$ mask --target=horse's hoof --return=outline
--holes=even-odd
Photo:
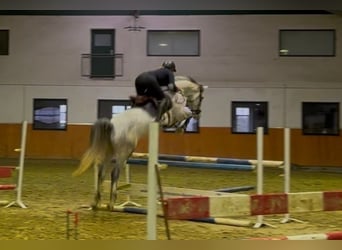
[[[114,206],[109,204],[108,203],[107,208],[108,210],[113,212],[114,210]]]
[[[94,210],[95,211],[99,209],[99,205],[96,203],[92,204],[91,205],[91,210]]]

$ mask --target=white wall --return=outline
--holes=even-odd
[[[201,126],[227,127],[231,124],[230,101],[269,101],[269,127],[288,127],[301,128],[301,102],[306,100],[315,101],[335,101],[342,102],[342,72],[340,68],[342,61],[341,47],[342,18],[334,15],[240,15],[212,16],[140,16],[138,24],[149,29],[199,29],[201,33],[201,57],[146,57],[146,30],[139,32],[129,32],[123,28],[132,24],[132,16],[0,16],[0,29],[10,29],[10,56],[0,56],[0,123],[19,122],[23,119],[32,120],[32,98],[68,98],[69,113],[68,118],[70,123],[92,122],[96,118],[97,98],[125,99],[134,92],[134,79],[140,72],[158,67],[164,59],[173,59],[177,65],[177,75],[190,75],[200,82],[209,86],[205,93]],[[81,77],[80,58],[82,53],[90,53],[90,30],[96,28],[111,28],[116,30],[116,53],[124,53],[124,76],[111,80],[94,80]],[[284,28],[319,29],[323,28],[336,29],[337,35],[337,57],[279,58],[278,53],[278,30]],[[218,107],[222,107],[218,113]]]

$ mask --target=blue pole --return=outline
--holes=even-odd
[[[162,164],[166,164],[170,166],[182,167],[193,168],[203,168],[210,169],[227,170],[246,171],[250,171],[254,170],[255,167],[253,165],[241,164],[225,164],[221,163],[203,162],[198,162],[180,161],[162,160],[157,161]],[[132,158],[128,159],[127,163],[131,164],[146,165],[147,163],[147,159],[135,158]]]

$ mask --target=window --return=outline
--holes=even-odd
[[[109,119],[110,119],[117,114],[124,112],[126,110],[131,108],[131,101],[127,100],[98,100],[98,118],[102,118],[106,117]]]
[[[199,133],[199,119],[198,119],[191,117],[188,122],[185,128],[184,132],[187,133]],[[166,127],[162,129],[164,130],[162,131],[167,132],[176,132],[177,129],[173,127],[169,128]]]
[[[147,55],[150,56],[200,56],[200,32],[197,30],[171,30],[167,31],[155,30],[149,30],[147,33]]]
[[[9,30],[0,30],[0,55],[9,55]]]
[[[255,134],[257,127],[264,127],[264,133],[267,134],[268,132],[268,102],[232,102],[232,133]]]
[[[49,130],[66,130],[67,126],[67,99],[33,99],[33,122],[34,120],[33,127],[34,129]]]
[[[282,56],[335,56],[335,30],[331,30],[280,30],[279,35],[279,55]]]
[[[302,110],[303,134],[308,135],[339,135],[339,103],[330,103],[308,102],[302,102]]]

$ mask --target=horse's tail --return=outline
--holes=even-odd
[[[106,160],[110,160],[113,156],[114,150],[112,139],[114,131],[114,127],[108,118],[103,118],[96,121],[92,128],[91,133],[91,137],[90,146],[84,154],[81,159],[79,166],[72,174],[74,176],[78,176],[83,173],[93,165],[98,165],[103,164]]]

